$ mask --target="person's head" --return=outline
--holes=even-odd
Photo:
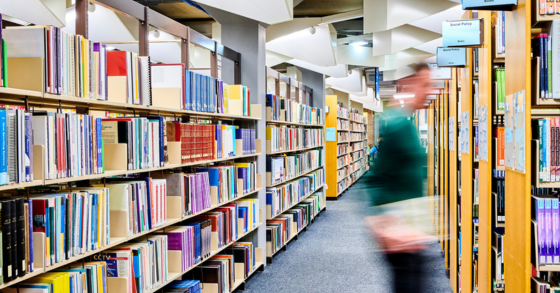
[[[430,74],[431,70],[429,66],[425,63],[420,63],[415,66],[415,74],[413,78],[414,92],[415,95],[414,100],[410,105],[415,109],[420,109],[424,108],[424,104],[430,90],[431,84],[431,79]]]

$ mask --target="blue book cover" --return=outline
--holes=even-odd
[[[153,228],[151,220],[152,216],[151,215],[151,196],[152,196],[150,192],[151,188],[150,187],[150,178],[144,177],[146,178],[139,178],[139,180],[141,180],[145,182],[146,184],[146,195],[147,199],[146,206],[147,215],[148,229],[152,229]]]
[[[7,168],[7,144],[6,113],[6,109],[0,109],[0,185],[4,185],[8,183]]]
[[[102,135],[101,118],[96,118],[97,132],[96,130],[97,136],[97,146],[98,162],[97,166],[98,170],[98,174],[104,173],[103,172],[103,160],[102,143],[103,145],[102,139]]]
[[[32,147],[32,117],[31,113],[24,113],[25,117],[25,126],[24,141],[25,155],[24,159],[25,171],[25,181],[28,182],[33,181],[33,170],[32,166],[33,162],[32,157],[33,152]]]
[[[217,159],[221,159],[222,157],[222,152],[221,135],[222,133],[221,128],[221,124],[217,124],[216,126],[215,124],[215,139],[217,143]]]
[[[184,103],[185,107],[185,110],[189,110],[190,89],[189,71],[186,68],[185,70],[185,78],[184,82],[185,94],[185,99]]]
[[[232,130],[234,130],[234,126],[230,126],[232,131],[232,147],[233,151],[232,152],[232,156],[236,156],[237,154],[236,145],[235,140],[236,142],[236,138],[235,131]]]
[[[97,194],[93,193],[92,196],[92,213],[91,238],[91,250],[97,249],[96,248],[97,238],[97,234],[98,228],[97,230],[98,220],[98,206],[99,208]]]

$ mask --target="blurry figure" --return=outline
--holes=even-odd
[[[426,158],[412,120],[408,120],[416,110],[425,108],[424,104],[430,87],[430,68],[425,64],[419,64],[416,69],[416,74],[408,80],[414,97],[405,99],[403,107],[396,99],[394,105],[389,105],[384,111],[386,126],[382,137],[378,143],[383,145],[377,157],[373,168],[376,191],[371,194],[373,216],[367,217],[366,222],[370,230],[378,241],[392,269],[394,281],[393,286],[393,292],[405,293],[426,292],[423,283],[425,279],[423,264],[424,263],[422,251],[426,249],[426,244],[436,240],[434,228],[431,221],[430,206],[434,198],[424,197],[424,181],[426,177],[423,167]]]
[[[372,144],[371,146],[370,144],[368,155],[369,153],[369,164],[372,165],[372,164],[375,160],[375,155],[378,151],[377,147],[376,146]]]
[[[377,146],[378,150],[379,150],[383,142],[383,135],[384,134],[380,133],[377,141]]]

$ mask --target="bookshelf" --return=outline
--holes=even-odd
[[[458,138],[457,116],[458,104],[458,78],[456,69],[452,69],[452,78],[449,84],[448,128],[449,169],[449,222],[449,261],[450,281],[452,290],[457,293],[458,276],[459,272],[458,259],[458,236],[459,232],[458,211],[459,198],[458,187]]]
[[[286,250],[288,243],[297,238],[301,232],[306,231],[308,223],[300,227],[295,223],[290,224],[290,232],[284,230],[280,239],[273,240],[276,222],[286,217],[286,213],[296,208],[302,203],[318,195],[324,199],[326,186],[325,181],[325,151],[324,114],[322,109],[311,106],[313,90],[302,83],[267,66],[266,70],[267,78],[267,95],[266,112],[267,140],[266,144],[267,168],[266,178],[267,198],[266,207],[267,235],[271,240],[267,241],[266,258],[267,263],[271,264],[274,256],[281,251]],[[274,166],[276,161],[287,156],[296,156],[315,153],[317,165],[290,177],[282,175],[283,179],[278,180],[279,174]],[[275,202],[276,191],[281,189],[290,184],[298,184],[308,179],[310,190],[304,190],[304,194],[295,196],[293,192],[288,192],[278,197],[283,209],[275,207]],[[297,147],[291,147],[295,138],[290,135],[291,131],[306,134],[299,137],[306,143]],[[301,120],[299,113],[295,114],[294,109],[306,109],[314,118]],[[320,203],[320,211],[311,215],[311,222],[327,208],[324,201]],[[281,139],[280,133],[288,133],[289,135]],[[313,142],[308,137],[316,138]],[[282,167],[283,172],[286,172],[286,168]],[[300,184],[300,190],[305,189]],[[276,132],[272,132],[280,129],[283,130]],[[282,244],[277,246],[277,242]],[[268,200],[270,194],[270,203]]]
[[[245,106],[248,113],[244,115],[223,113],[216,111],[197,111],[160,106],[125,103],[109,100],[100,100],[50,93],[46,90],[36,91],[20,88],[9,88],[1,87],[0,92],[0,102],[5,105],[19,106],[27,110],[68,111],[89,114],[95,117],[105,117],[106,113],[123,117],[138,117],[159,116],[164,117],[164,121],[180,121],[194,125],[226,123],[237,124],[252,129],[256,129],[256,123],[262,120],[262,101],[255,99]],[[46,166],[42,164],[45,146],[35,145],[36,155],[33,161],[34,181],[0,186],[1,191],[26,196],[23,192],[27,191],[27,198],[40,188],[55,186],[78,189],[93,184],[105,184],[106,179],[135,175],[154,178],[167,171],[200,172],[194,168],[207,168],[213,165],[224,165],[230,163],[247,163],[265,155],[266,151],[263,144],[264,132],[255,132],[254,153],[242,154],[243,146],[240,139],[231,142],[238,150],[237,154],[228,157],[181,163],[181,148],[169,141],[168,149],[170,159],[163,166],[128,170],[125,162],[125,169],[115,169],[107,167],[114,162],[107,162],[105,172],[90,175],[51,179],[45,179]],[[121,245],[146,239],[179,224],[186,224],[200,216],[207,216],[209,212],[215,212],[241,200],[256,199],[265,202],[263,172],[255,171],[254,182],[255,188],[244,192],[243,182],[238,182],[239,192],[236,197],[219,202],[212,202],[209,207],[188,215],[183,215],[181,203],[168,196],[166,209],[167,219],[160,225],[138,233],[126,236],[110,236],[107,244],[50,265],[46,265],[45,250],[45,237],[43,233],[33,233],[34,263],[35,268],[33,272],[0,285],[0,289],[16,286],[24,281],[48,272],[79,264],[97,254]],[[219,75],[218,57],[234,61],[232,84],[241,84],[240,54],[210,39],[191,29],[133,1],[100,0],[91,2],[104,7],[137,21],[139,33],[138,50],[140,56],[150,56],[149,27],[153,27],[179,38],[181,45],[181,60],[184,67],[190,69],[189,45],[193,44],[209,51],[211,60],[210,76],[216,79]],[[228,248],[240,241],[252,242],[255,247],[255,266],[245,279],[241,273],[231,286],[232,290],[243,288],[246,280],[258,270],[264,270],[266,239],[259,239],[258,230],[263,231],[266,218],[262,208],[258,207],[255,216],[261,220],[246,231],[241,230],[229,243],[218,245],[218,233],[212,233],[209,254],[202,257],[201,261],[189,267],[185,270],[181,269],[181,251],[169,250],[168,277],[157,286],[150,289],[146,292],[159,292],[170,282],[188,274],[213,256],[228,252]],[[88,1],[76,0],[76,32],[88,38]],[[125,148],[125,153],[113,153],[115,160],[127,157]],[[114,287],[114,283],[107,281],[108,291],[120,291]],[[305,102],[305,91],[300,90],[299,94]],[[109,149],[105,148],[105,157],[109,156]],[[217,196],[214,189],[211,196]],[[213,284],[204,284],[211,288]],[[154,88],[149,88],[151,94]]]
[[[333,129],[336,134],[335,141],[326,141],[327,169],[327,185],[334,187],[327,189],[327,199],[336,199],[340,196],[354,183],[361,177],[366,170],[367,166],[367,135],[366,128],[367,122],[363,114],[363,104],[350,100],[348,94],[334,90],[335,95],[326,95],[325,106],[329,107],[329,113],[326,114],[326,129]]]

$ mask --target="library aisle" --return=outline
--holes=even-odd
[[[264,272],[255,274],[247,283],[247,289],[244,293],[273,292],[350,292],[356,293],[387,292],[391,285],[391,278],[389,269],[385,263],[384,257],[372,243],[372,239],[363,224],[363,220],[368,211],[368,192],[374,191],[369,182],[373,172],[368,172],[335,201],[328,201],[327,210],[318,217],[313,224],[308,226],[307,231],[299,235],[299,239],[288,244],[287,250],[278,254],[274,259],[272,264],[267,266]],[[449,281],[445,274],[445,265],[439,249],[439,244],[433,244],[426,252],[426,274],[428,275],[426,292],[444,293],[451,292]]]

